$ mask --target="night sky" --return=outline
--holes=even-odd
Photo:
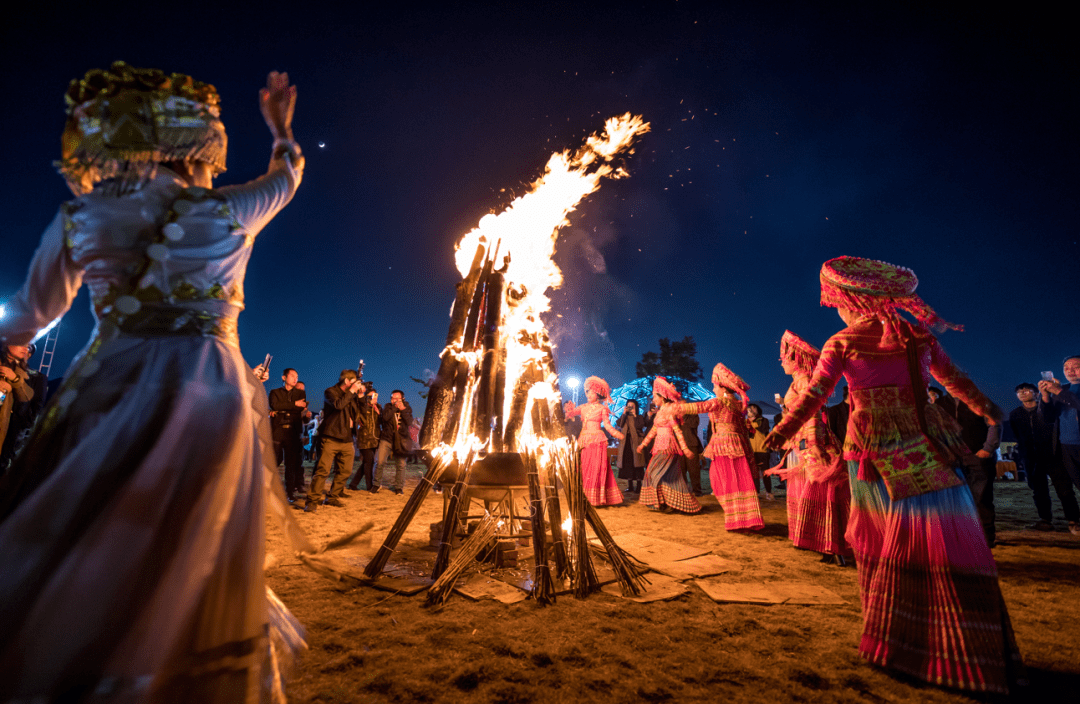
[[[272,352],[272,387],[285,366],[296,367],[314,399],[361,356],[379,390],[404,389],[416,409],[424,408],[409,377],[437,368],[458,274],[453,265],[453,244],[486,213],[499,211],[539,176],[551,152],[576,147],[608,117],[631,111],[653,124],[624,164],[631,178],[607,182],[571,216],[555,255],[567,281],[553,298],[552,332],[561,376],[599,374],[615,387],[634,376],[634,363],[661,338],[695,337],[703,370],[721,360],[751,383],[753,399],[768,399],[788,386],[776,359],[785,327],[820,345],[843,325],[834,311],[818,305],[818,272],[822,261],[842,254],[876,258],[911,267],[920,278],[919,294],[943,317],[967,328],[941,337],[946,351],[1006,410],[1017,405],[1012,389],[1080,352],[1077,213],[1077,54],[1062,17],[1015,5],[1008,15],[984,6],[975,17],[937,8],[884,10],[870,5],[658,2],[602,5],[537,3],[524,8],[389,4],[385,10],[328,8],[313,3],[199,11],[189,4],[85,5],[81,11],[25,10],[1,29],[6,108],[0,115],[9,169],[4,180],[0,302],[19,288],[41,232],[70,194],[50,163],[58,157],[67,81],[116,60],[190,74],[218,86],[230,140],[229,167],[218,185],[247,181],[265,171],[271,142],[255,100],[269,70],[288,71],[299,92],[294,128],[307,157],[306,177],[294,201],[259,235],[248,271],[240,335],[244,355],[253,366]],[[85,292],[63,320],[53,376],[59,376],[90,335],[92,320]]]

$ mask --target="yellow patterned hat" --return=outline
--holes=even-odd
[[[128,187],[153,178],[159,164],[172,161],[203,161],[219,173],[225,170],[227,139],[220,117],[219,96],[214,86],[197,81],[184,74],[166,74],[160,70],[134,68],[116,61],[108,70],[91,70],[80,80],[72,80],[65,97],[68,117],[62,139],[62,159],[55,164],[75,193],[87,193],[101,180],[117,178]]]

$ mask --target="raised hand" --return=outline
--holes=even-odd
[[[288,74],[271,71],[267,77],[267,87],[260,90],[260,108],[265,120],[275,139],[283,139],[292,140],[293,136],[291,126],[296,100],[296,87],[289,85]]]

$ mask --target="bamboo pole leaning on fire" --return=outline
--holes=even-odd
[[[642,564],[616,544],[610,532],[601,519],[598,511],[592,505],[586,504],[586,518],[606,551],[606,557],[612,566],[624,596],[639,596],[646,591],[645,585],[650,583],[643,575],[643,571],[633,563]]]
[[[419,509],[436,482],[438,482],[448,467],[453,464],[454,460],[452,453],[448,453],[440,457],[434,457],[431,467],[414,489],[402,511],[399,515],[386,538],[375,555],[365,568],[364,573],[370,579],[376,578],[381,572],[400,541],[404,533],[415,517]]]
[[[544,510],[540,487],[538,462],[535,448],[531,448],[523,455],[528,469],[527,477],[530,501],[530,514],[535,566],[533,581],[532,595],[539,605],[547,605],[555,602],[556,596],[548,562],[546,540],[546,531],[544,523]]]
[[[487,514],[478,524],[475,530],[456,553],[453,559],[430,587],[426,597],[428,605],[432,606],[444,603],[452,591],[456,581],[467,568],[472,565],[483,550],[490,545],[494,539],[500,520],[498,514]]]
[[[581,472],[579,446],[574,440],[569,444],[568,449],[561,452],[563,459],[561,465],[564,488],[567,494],[572,525],[571,542],[572,585],[575,598],[582,599],[599,588],[599,582],[592,561],[587,538],[585,519],[587,501],[584,492]]]
[[[448,566],[454,533],[459,520],[458,516],[460,503],[466,487],[468,476],[471,471],[476,449],[470,449],[464,461],[459,464],[457,479],[445,509],[442,534],[438,553],[431,575],[433,579],[437,579]]]
[[[567,579],[570,575],[569,557],[562,528],[562,515],[560,501],[558,494],[558,481],[556,469],[556,464],[553,460],[548,462],[545,467],[547,518],[551,527],[552,539],[552,552],[556,567],[556,576],[560,579]]]

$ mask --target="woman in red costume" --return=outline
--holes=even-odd
[[[1001,413],[951,361],[927,326],[961,328],[944,322],[915,293],[917,279],[912,271],[883,262],[842,256],[824,263],[821,272],[821,304],[836,307],[847,326],[828,340],[806,388],[768,438],[771,447],[780,447],[821,410],[842,375],[848,380],[851,408],[843,454],[848,463],[852,500],[847,537],[857,560],[864,620],[860,654],[872,663],[942,686],[975,691],[1006,692],[1019,681],[1022,664],[998,581],[996,565],[984,537],[970,493],[956,467],[968,450],[961,439],[958,425],[927,400],[926,386],[930,376],[992,424],[999,422]],[[899,315],[901,309],[913,314],[921,324],[912,324]]]
[[[750,386],[720,362],[713,369],[712,380],[716,397],[702,402],[674,404],[674,412],[679,414],[696,413],[708,413],[713,433],[703,455],[711,459],[709,471],[711,487],[725,514],[725,529],[730,530],[761,529],[763,525],[752,468],[754,460],[749,441],[745,412],[748,401],[745,392]]]
[[[820,415],[816,414],[801,427],[786,445],[790,457],[798,456],[797,464],[786,469],[773,469],[766,472],[791,482],[795,473],[800,473],[803,481],[801,495],[797,501],[788,498],[789,536],[796,546],[822,553],[825,561],[844,565],[854,554],[844,538],[850,506],[849,481],[839,442]],[[785,396],[785,406],[791,407],[807,389],[814,368],[820,356],[820,351],[790,331],[785,331],[781,341],[781,363],[785,372],[794,378]]]
[[[653,510],[665,511],[674,510],[690,514],[699,512],[701,507],[685,481],[679,460],[680,456],[690,456],[692,453],[687,446],[680,429],[680,416],[676,409],[677,402],[681,401],[681,395],[665,378],[657,376],[653,383],[653,402],[658,408],[652,427],[639,446],[642,450],[653,443],[652,455],[645,473],[645,485],[640,494],[640,501]]]
[[[623,435],[609,424],[610,411],[607,405],[610,389],[607,381],[595,376],[590,376],[583,382],[588,403],[578,407],[568,404],[566,412],[567,418],[578,415],[582,418],[582,430],[578,438],[581,449],[581,465],[583,482],[586,498],[593,506],[619,505],[623,503],[623,496],[617,484],[607,456],[608,436],[603,432],[604,428],[621,439]]]

